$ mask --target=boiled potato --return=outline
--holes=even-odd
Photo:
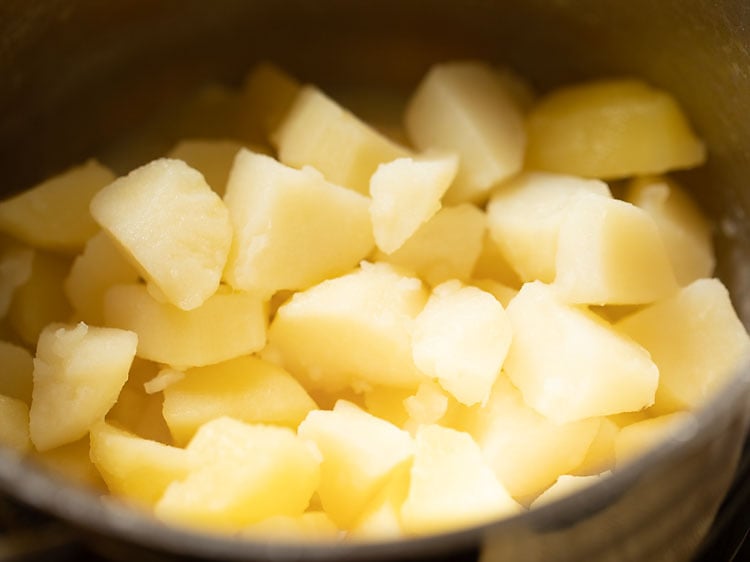
[[[677,412],[634,423],[622,428],[615,439],[615,463],[617,468],[652,448],[658,443],[676,432],[682,425],[690,422],[693,417],[689,412]]]
[[[229,176],[236,154],[243,148],[242,144],[234,140],[198,139],[183,139],[167,154],[167,158],[183,161],[190,167],[198,171],[203,175],[206,182],[219,196],[223,197]],[[261,147],[255,147],[256,151]]]
[[[31,448],[31,443],[29,433],[29,407],[27,403],[19,399],[7,396],[0,393],[0,419],[3,421],[0,424],[0,446],[4,446],[12,449],[22,454],[28,452]]]
[[[0,319],[4,318],[8,312],[14,294],[17,288],[25,284],[30,278],[32,271],[32,265],[35,253],[33,249],[16,241],[11,238],[0,235]]]

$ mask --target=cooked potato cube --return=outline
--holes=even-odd
[[[426,381],[421,383],[414,394],[403,399],[403,407],[408,415],[408,420],[404,423],[404,428],[414,435],[421,425],[434,424],[442,420],[448,412],[449,406],[449,397],[439,385],[432,381]]]
[[[24,348],[9,342],[0,341],[0,364],[2,368],[0,372],[0,395],[23,401],[28,405],[31,401],[32,387],[33,358],[29,352]]]
[[[264,347],[266,340],[266,320],[264,303],[255,296],[222,288],[213,295],[199,308],[189,311],[182,310],[168,303],[160,303],[151,296],[144,285],[135,284],[114,286],[105,293],[104,314],[107,325],[133,331],[139,335],[138,357],[179,367],[201,366],[223,361],[260,350]]]
[[[206,182],[219,196],[223,197],[231,169],[236,155],[243,147],[242,143],[232,140],[200,139],[183,139],[166,156],[171,159],[182,160],[190,167],[198,171],[203,175]]]
[[[622,428],[617,435],[615,442],[615,463],[618,468],[624,464],[649,450],[658,443],[663,441],[675,432],[684,424],[689,422],[693,417],[689,412],[677,412],[634,423]]]
[[[184,377],[164,389],[164,416],[176,444],[186,444],[199,427],[211,420],[226,416],[249,423],[269,423],[289,426],[295,428],[316,405],[299,383],[282,368],[257,358],[248,355],[225,362],[187,370]]]
[[[660,373],[646,350],[629,338],[618,333],[608,324],[593,313],[561,302],[552,288],[539,282],[525,284],[507,308],[507,313],[513,329],[513,339],[503,368],[515,386],[519,388],[526,402],[540,413],[558,423],[643,409],[653,404]]]
[[[179,160],[160,159],[135,170],[101,190],[91,202],[91,213],[104,230],[124,249],[157,294],[184,311],[199,307],[218,288],[232,240],[232,231],[228,211],[221,200],[206,183],[202,175]]]
[[[602,478],[606,478],[609,474],[605,473],[585,476],[561,475],[555,483],[541,494],[530,506],[533,508],[556,501],[585,489],[599,482]]]
[[[219,418],[202,426],[186,449],[196,466],[185,479],[171,484],[155,507],[156,516],[168,522],[186,525],[205,531],[237,532],[252,524],[276,515],[301,516],[307,507],[320,479],[320,462],[316,454],[288,428],[248,424],[229,418]]]
[[[503,184],[493,192],[487,208],[488,228],[493,240],[504,257],[523,282],[537,280],[549,283],[555,279],[555,263],[560,229],[567,212],[575,198],[581,194],[595,194],[604,198],[611,198],[610,190],[606,184],[598,180],[588,180],[572,176],[534,172],[526,172]]]
[[[494,296],[501,305],[506,308],[519,291],[493,279],[471,279],[471,285],[480,289]]]
[[[0,393],[0,425],[0,446],[4,446],[13,449],[22,454],[28,452],[31,447],[31,442],[29,436],[29,408],[28,404],[21,400],[4,395]]]
[[[89,211],[89,204],[94,195],[115,179],[112,172],[95,161],[91,160],[82,165],[74,167],[30,189],[0,203],[0,231],[5,232],[34,247],[53,250],[75,251],[81,248],[89,238],[95,234],[98,228]]]
[[[639,175],[662,173],[669,170],[688,168],[704,163],[706,153],[705,146],[695,135],[681,109],[672,96],[636,80],[596,81],[559,89],[542,98],[531,112],[528,122],[528,145],[525,164],[527,168],[604,179],[611,179]]]
[[[410,478],[411,462],[404,462],[397,466],[381,489],[363,510],[361,515],[348,534],[350,538],[365,540],[393,540],[404,535],[404,531],[401,524],[401,508],[408,494]]]
[[[328,278],[348,272],[369,254],[374,245],[368,198],[328,182],[314,169],[294,170],[269,157],[242,150],[237,156],[227,187],[225,199],[234,229],[234,238],[226,270],[226,278],[233,287],[269,297],[280,289],[305,289]]]
[[[495,297],[475,287],[465,286],[456,280],[443,283],[434,289],[424,309],[416,318],[412,339],[414,362],[421,371],[434,379],[461,403],[469,406],[487,401],[492,387],[499,373],[511,342],[512,333],[510,323],[502,306]]]
[[[4,318],[8,312],[14,294],[17,288],[25,284],[31,277],[34,254],[34,250],[12,239],[0,235],[0,319]]]
[[[332,183],[343,186],[367,195],[370,179],[380,164],[409,156],[409,151],[387,139],[312,86],[306,86],[301,89],[288,113],[272,137],[278,148],[279,160],[290,167],[312,166],[321,172]]]
[[[58,447],[33,454],[33,458],[52,473],[62,478],[68,483],[73,483],[91,490],[106,492],[107,488],[98,471],[90,459],[90,441],[88,433],[84,438]]]
[[[453,185],[446,195],[445,202],[451,204],[483,200],[492,187],[519,172],[523,163],[526,135],[523,116],[502,78],[489,65],[474,61],[444,63],[433,66],[422,81],[409,103],[405,117],[406,129],[415,146],[421,150],[438,149],[456,152],[460,159],[459,170]]]
[[[616,325],[618,331],[634,339],[649,352],[660,373],[659,386],[656,395],[656,407],[659,412],[665,413],[681,409],[699,407],[750,359],[750,339],[732,306],[728,292],[719,279],[704,279],[695,281],[672,296],[625,318]]]
[[[570,471],[571,475],[582,476],[588,476],[595,475],[614,468],[615,456],[615,442],[621,427],[611,419],[606,417],[601,419],[600,427],[582,461],[576,468]]]
[[[427,425],[418,429],[415,440],[415,450],[408,493],[401,509],[401,518],[404,531],[409,534],[425,534],[457,529],[487,522],[500,517],[512,515],[521,511],[520,505],[514,501],[483,459],[479,447],[469,434],[436,425]]]
[[[373,386],[364,392],[364,409],[369,413],[379,418],[386,420],[398,427],[403,428],[410,416],[405,406],[405,400],[414,395],[414,389],[407,389],[382,386]],[[425,383],[421,383],[419,387],[420,388]]]
[[[281,354],[285,366],[307,386],[335,391],[352,384],[379,385],[414,388],[427,377],[414,365],[411,347],[411,335],[415,319],[427,300],[427,293],[419,279],[405,276],[386,264],[363,263],[361,268],[350,274],[324,282],[306,291],[297,293],[279,309],[269,331],[269,341]]]
[[[389,254],[401,247],[406,240],[424,223],[430,219],[441,207],[441,199],[455,177],[458,165],[458,158],[453,153],[416,159],[404,158],[380,165],[370,180],[370,194],[372,199],[370,210],[375,241],[380,250]]]
[[[242,91],[242,102],[246,116],[253,126],[267,136],[275,131],[289,111],[301,88],[300,83],[276,65],[263,61],[256,65],[246,77]]]
[[[350,528],[396,467],[411,457],[413,450],[413,441],[408,433],[385,421],[368,414],[353,404],[339,400],[332,411],[315,410],[309,413],[298,429],[299,436],[315,443],[322,454],[321,480],[318,492],[324,510],[340,528]]]

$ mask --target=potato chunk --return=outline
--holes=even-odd
[[[616,325],[618,331],[632,338],[648,350],[660,373],[659,385],[656,395],[656,407],[661,413],[686,408],[696,408],[703,404],[733,375],[750,359],[750,339],[732,306],[727,290],[718,279],[702,279],[692,283],[673,296],[650,306],[625,318]]]
[[[248,424],[229,418],[220,418],[203,425],[187,447],[187,452],[197,465],[185,479],[171,484],[155,507],[156,516],[168,522],[186,525],[205,531],[237,532],[252,524],[277,515],[300,516],[307,507],[320,479],[320,462],[316,454],[288,428]]]
[[[22,454],[28,452],[31,447],[31,442],[29,436],[29,405],[21,400],[0,394],[0,426],[0,446],[4,446],[13,449]]]
[[[606,184],[598,180],[588,180],[572,176],[534,172],[526,172],[503,184],[493,192],[487,208],[488,228],[493,240],[497,245],[501,253],[523,282],[538,280],[551,284],[555,277],[555,264],[560,229],[568,210],[577,196],[584,193],[595,194],[604,198],[611,198],[610,190]]]
[[[299,168],[308,165],[317,169],[331,182],[357,191],[364,195],[368,195],[370,179],[380,164],[409,156],[409,151],[387,139],[312,86],[304,86],[296,97],[294,103],[272,138],[278,147],[279,160],[286,165]]]
[[[8,312],[13,297],[16,290],[27,282],[31,276],[33,259],[35,254],[34,250],[10,238],[6,238],[0,235],[0,319],[4,318]]]
[[[453,185],[446,195],[445,202],[449,204],[482,200],[493,186],[521,171],[526,140],[523,115],[504,82],[490,66],[474,60],[440,64],[432,67],[415,92],[406,111],[405,124],[409,136],[417,148],[424,150],[432,148],[456,152],[460,159],[459,170]]]
[[[76,326],[50,325],[41,334],[34,363],[32,402],[30,412],[30,436],[37,450],[42,451],[73,442],[86,435],[93,424],[102,419],[116,401],[119,393],[128,377],[128,373],[135,354],[138,339],[135,333],[111,328],[89,327],[82,323]]]
[[[242,150],[237,156],[227,187],[225,198],[235,233],[225,277],[233,287],[268,297],[280,289],[305,289],[324,280],[348,272],[368,255],[374,245],[368,198],[328,182],[314,169],[294,170],[269,157]]]
[[[646,452],[658,443],[674,433],[684,424],[693,419],[692,413],[684,412],[678,412],[664,415],[634,423],[622,428],[615,439],[615,463],[618,468],[629,461]]]
[[[586,418],[639,410],[653,404],[660,373],[646,350],[630,339],[618,333],[594,313],[562,303],[551,288],[539,282],[525,284],[507,308],[507,313],[513,329],[513,339],[503,368],[515,386],[519,388],[526,402],[540,413],[560,424]]]
[[[442,155],[417,159],[405,158],[380,165],[370,180],[370,193],[372,200],[370,211],[375,239],[378,248],[388,254],[398,249],[419,227],[433,216],[441,207],[441,198],[452,182],[457,170],[458,162],[456,155]]]
[[[560,227],[556,259],[556,274],[553,286],[564,301],[579,304],[641,304],[653,302],[676,291],[678,287],[667,252],[657,226],[646,212],[627,202],[590,195],[581,195],[572,203]]]
[[[289,426],[295,428],[316,405],[299,383],[282,368],[257,358],[248,355],[225,362],[187,370],[184,377],[168,386],[164,391],[164,416],[175,442],[179,444],[186,444],[199,427],[213,419],[226,416],[249,423],[270,423]]]
[[[462,286],[459,281],[449,281],[436,287],[422,312],[417,316],[413,336],[413,354],[415,363],[422,372],[438,380],[440,384],[461,403],[469,406],[479,403],[484,404],[499,373],[511,342],[512,333],[510,323],[501,304],[491,295],[475,287]]]
[[[168,303],[160,303],[151,296],[143,284],[113,286],[105,293],[104,314],[107,325],[133,331],[139,335],[138,356],[177,367],[188,367],[208,365],[257,351],[264,347],[266,340],[266,317],[264,304],[255,296],[222,288],[197,309],[184,311]]]
[[[361,268],[350,274],[324,282],[306,291],[296,294],[278,310],[269,332],[270,343],[281,353],[284,365],[296,376],[311,386],[331,390],[339,390],[354,383],[414,388],[425,378],[412,360],[411,337],[415,318],[422,309],[428,296],[419,279],[404,276],[388,265],[363,263]]]
[[[179,160],[160,159],[143,166],[120,178],[98,193],[91,202],[91,213],[104,230],[125,250],[156,293],[182,310],[191,310],[200,306],[218,287],[230,248],[232,232],[228,211],[221,200],[206,183],[202,175]]]
[[[457,529],[487,522],[499,517],[512,515],[521,512],[521,506],[513,500],[483,459],[479,447],[469,434],[436,425],[426,425],[418,430],[415,439],[415,451],[408,494],[401,508],[401,517],[404,530],[409,534],[425,534]]]
[[[670,170],[694,167],[704,162],[706,154],[705,146],[694,134],[684,114],[672,96],[636,80],[602,80],[558,89],[540,100],[529,116],[528,125],[529,138],[526,159],[526,168],[605,179],[660,173]]]
[[[410,458],[413,452],[413,443],[410,435],[385,421],[370,415],[351,403],[339,400],[332,411],[314,410],[300,425],[298,431],[299,436],[315,443],[322,453],[321,480],[318,492],[323,507],[334,522],[342,528],[349,528],[388,477],[397,466]]]
[[[24,348],[9,342],[0,341],[0,381],[0,394],[23,401],[27,404],[31,403],[32,387],[33,358],[30,353]]]
[[[116,178],[112,172],[94,160],[90,160],[84,164],[77,166],[49,179],[30,189],[0,203],[0,231],[5,232],[34,247],[51,250],[75,251],[83,247],[84,243],[97,232],[97,226],[89,212],[89,204],[95,194]]]

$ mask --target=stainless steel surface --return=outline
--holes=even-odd
[[[312,79],[334,93],[354,84],[406,93],[432,62],[448,58],[476,56],[512,64],[542,89],[586,76],[636,74],[674,92],[709,145],[709,165],[683,177],[715,220],[720,275],[727,285],[746,325],[750,325],[750,187],[750,4],[740,0],[648,0],[406,1],[353,2],[346,0],[273,2],[229,0],[217,1],[135,0],[112,3],[80,0],[0,1],[0,168],[4,173],[3,193],[22,188],[58,169],[98,151],[153,110],[198,83],[216,79],[235,84],[255,59],[271,58],[305,79]],[[386,544],[336,546],[270,545],[204,536],[167,528],[117,504],[51,479],[46,473],[0,450],[0,486],[15,496],[77,525],[94,545],[127,560],[135,544],[161,554],[227,559],[308,560],[414,558],[484,546],[484,560],[686,560],[699,542],[731,480],[748,427],[749,373],[743,372],[679,436],[656,451],[588,491],[508,521],[453,534]]]

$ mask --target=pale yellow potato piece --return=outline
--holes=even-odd
[[[228,178],[236,155],[243,146],[240,142],[228,139],[221,140],[213,139],[183,139],[167,154],[167,158],[180,160],[201,173],[209,186],[220,196],[224,195]],[[256,146],[255,151],[261,148]]]
[[[380,164],[409,156],[409,151],[386,138],[314,87],[305,85],[299,92],[289,112],[273,135],[272,140],[277,147],[279,160],[289,166],[298,168],[308,165],[317,169],[331,182],[354,190],[364,195],[368,195],[370,179]]]
[[[654,220],[643,210],[627,202],[590,195],[583,195],[576,198],[568,210],[559,231],[556,261],[556,274],[553,285],[563,301],[579,304],[641,304],[653,302],[675,292],[678,287],[666,248]]]
[[[414,362],[421,371],[438,381],[440,385],[461,403],[469,406],[486,402],[507,354],[512,339],[512,329],[503,307],[494,296],[475,287],[466,286],[455,280],[446,282],[434,288],[424,309],[416,318],[412,340]]]
[[[700,278],[710,277],[714,271],[715,261],[710,224],[695,203],[677,183],[667,178],[657,176],[635,179],[628,187],[625,198],[648,213],[653,219],[659,229],[678,283],[684,286]]]
[[[336,525],[324,511],[309,511],[297,516],[276,515],[244,528],[240,535],[256,541],[278,541],[291,542],[310,541],[314,542],[327,541],[335,541],[341,538],[341,533]]]
[[[0,235],[0,319],[4,318],[8,312],[15,290],[29,280],[32,272],[32,265],[35,252],[29,247],[17,242],[11,238]]]
[[[305,289],[327,279],[348,272],[370,253],[374,243],[369,213],[369,198],[342,187],[329,183],[314,169],[294,170],[267,156],[243,150],[236,157],[227,187],[225,201],[233,223],[234,237],[225,276],[233,287],[268,297],[282,289]]]
[[[100,231],[87,242],[83,251],[74,261],[64,282],[64,292],[73,309],[74,317],[91,325],[102,325],[104,321],[104,296],[107,290],[114,285],[133,283],[139,280],[139,273],[105,232]]]
[[[669,170],[689,168],[702,164],[706,156],[705,146],[695,135],[680,107],[672,96],[637,80],[621,79],[588,82],[556,90],[539,100],[528,119],[528,144],[525,164],[526,168],[605,179],[611,179],[639,175],[662,173]]]
[[[167,303],[160,303],[151,296],[143,284],[113,286],[105,293],[104,316],[107,325],[133,331],[139,336],[138,356],[177,367],[188,367],[208,365],[258,351],[264,347],[266,340],[266,316],[264,303],[255,296],[241,292],[234,292],[225,287],[221,288],[197,309],[186,311]]]
[[[162,392],[170,386],[184,379],[185,377],[185,372],[168,367],[159,370],[155,377],[147,381],[142,385],[147,394],[154,394]]]
[[[493,279],[472,279],[470,282],[472,286],[476,287],[494,296],[503,307],[506,308],[519,291]]]
[[[464,424],[480,446],[484,457],[498,479],[512,496],[522,500],[539,493],[552,484],[561,474],[565,474],[581,464],[600,427],[600,418],[591,418],[559,424],[535,411],[525,403],[520,393],[505,376],[500,376],[493,388],[488,403],[482,408],[473,408],[466,417]]]
[[[90,490],[106,492],[107,488],[98,471],[90,459],[90,440],[88,434],[81,439],[49,450],[33,453],[33,459],[54,474],[65,480],[64,484],[68,485],[72,483]]]
[[[653,404],[659,377],[659,370],[645,349],[629,338],[617,332],[602,319],[590,311],[563,303],[551,287],[538,282],[526,283],[506,310],[513,329],[513,339],[503,367],[512,382],[522,393],[525,401],[540,413],[560,424],[586,418],[639,410]]]
[[[418,159],[404,158],[380,165],[370,180],[370,214],[376,244],[381,251],[389,254],[401,247],[406,240],[441,208],[441,199],[454,179],[458,166],[458,158],[453,154],[425,156]]]
[[[596,474],[584,476],[566,475],[561,475],[553,485],[542,493],[531,505],[532,509],[564,498],[573,494],[581,491],[600,482],[603,478],[607,478],[611,473]]]
[[[614,468],[615,456],[615,442],[618,434],[621,428],[617,423],[610,418],[601,418],[600,427],[582,461],[576,468],[570,471],[571,475],[582,476],[588,476],[595,475]]]
[[[381,489],[367,506],[363,509],[362,513],[347,535],[349,539],[360,540],[393,540],[401,537],[405,534],[401,524],[401,508],[407,496],[409,489],[411,462],[407,461],[397,466]]]
[[[397,250],[389,255],[378,252],[376,258],[412,271],[431,285],[435,286],[450,279],[465,281],[469,279],[482,247],[482,242],[486,225],[486,217],[483,211],[469,203],[451,207],[444,207],[422,226]]]
[[[413,441],[409,434],[386,421],[372,416],[353,404],[340,399],[331,411],[316,410],[309,413],[298,429],[298,434],[301,438],[314,442],[322,454],[321,477],[318,493],[324,510],[338,526],[345,529],[353,525],[364,509],[397,466],[410,458],[413,452]]]
[[[175,442],[182,445],[188,442],[198,428],[209,421],[225,416],[249,423],[271,423],[295,428],[316,405],[301,385],[284,369],[255,357],[243,356],[222,363],[186,370],[183,378],[168,386],[164,391],[163,413]]]
[[[728,292],[719,279],[704,279],[695,281],[672,296],[625,318],[615,325],[618,331],[632,338],[648,350],[660,373],[659,385],[656,395],[656,410],[661,413],[701,406],[750,360],[750,339],[732,306]]]
[[[406,408],[405,401],[414,395],[414,389],[407,389],[382,386],[374,386],[364,392],[364,408],[368,413],[385,420],[399,427],[403,428],[410,417],[410,415]],[[426,383],[422,382],[419,386],[417,392]]]
[[[28,404],[21,400],[4,395],[0,393],[0,425],[0,446],[7,447],[12,449],[22,454],[28,452],[31,448],[31,443],[29,435],[29,408]]]
[[[30,189],[0,203],[0,232],[5,232],[34,247],[51,250],[78,251],[98,229],[89,211],[89,204],[94,195],[116,178],[111,171],[94,160],[90,160],[84,164],[77,166],[49,179]]]
[[[179,160],[159,159],[137,169],[101,190],[91,202],[91,212],[97,222],[124,250],[157,294],[184,311],[197,308],[217,290],[222,275],[232,240],[232,230],[228,211],[218,195],[213,192],[200,173]]]
[[[478,445],[469,434],[437,425],[425,425],[418,430],[415,439],[415,450],[408,493],[401,509],[401,520],[404,531],[408,534],[425,534],[458,529],[491,521],[500,517],[513,515],[521,512],[521,506],[512,498],[485,461]]]
[[[73,442],[85,436],[93,424],[102,419],[116,401],[119,393],[128,378],[128,373],[135,354],[138,338],[135,333],[111,328],[90,327],[81,323],[76,326],[53,324],[47,327],[40,336],[34,361],[32,402],[30,412],[30,435],[36,449],[42,451]]]
[[[167,522],[189,526],[204,531],[233,532],[240,531],[252,524],[277,515],[300,516],[308,506],[320,480],[320,461],[315,452],[289,428],[260,425],[251,425],[229,418],[220,418],[203,425],[186,449],[197,466],[185,479],[171,484],[155,507],[155,516]]]
[[[189,455],[185,450],[142,438],[104,422],[99,422],[92,427],[90,433],[90,457],[112,494],[142,507],[150,507],[158,501],[171,482],[180,480],[187,476],[191,467]]]
[[[510,265],[502,252],[493,239],[491,233],[491,229],[489,225],[483,237],[482,248],[474,266],[471,276],[474,280],[488,279],[496,281],[512,288],[516,288],[520,287],[521,283],[517,273]]]
[[[610,190],[606,184],[598,180],[589,180],[573,176],[535,172],[526,172],[499,186],[493,193],[487,207],[487,217],[488,229],[500,252],[522,281],[540,280],[548,283],[554,281],[556,268],[555,264],[560,228],[573,201],[581,194],[594,194],[603,198],[611,198]]]
[[[434,424],[442,420],[448,412],[449,404],[449,397],[439,385],[432,381],[426,381],[421,383],[414,394],[408,397],[403,400],[403,406],[409,416],[403,427],[414,435],[421,425]]]
[[[277,129],[292,106],[301,88],[300,84],[296,79],[274,64],[267,61],[261,61],[247,75],[241,92],[244,112],[251,125],[267,136]]]
[[[6,341],[0,341],[0,390],[0,394],[10,398],[21,400],[28,405],[31,401],[32,387],[33,359],[31,353],[22,347]]]
[[[269,342],[280,352],[284,366],[307,386],[336,392],[352,384],[389,386],[414,388],[427,377],[416,367],[412,358],[411,339],[415,319],[426,303],[428,295],[419,279],[408,277],[386,264],[371,264],[364,262],[361,268],[350,274],[326,281],[303,292],[297,293],[286,303],[279,308],[269,330]]]
[[[71,313],[71,307],[64,293],[63,285],[71,266],[69,258],[42,251],[36,251],[33,258],[31,274],[27,281],[15,290],[8,312],[8,323],[25,344],[35,345],[43,328],[52,322],[68,321]]]
[[[506,83],[491,66],[477,61],[460,61],[434,65],[424,78],[411,98],[405,114],[405,127],[410,138],[416,147],[422,150],[439,149],[457,153],[460,159],[459,170],[453,185],[445,196],[445,203],[479,202],[484,199],[491,188],[520,171],[523,163],[526,135],[523,115]]]
[[[623,427],[619,432],[615,441],[615,464],[618,468],[664,441],[677,431],[683,425],[694,419],[691,413],[685,412],[678,412],[652,418]]]

